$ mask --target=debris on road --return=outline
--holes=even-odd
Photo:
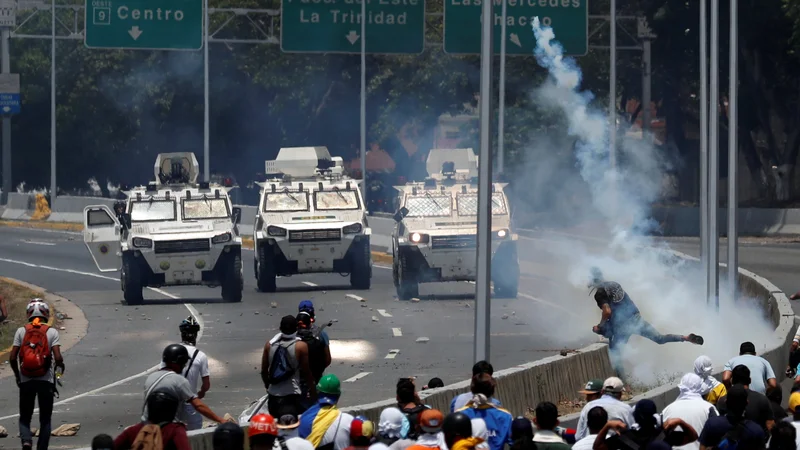
[[[416,342],[421,343],[425,343],[429,341],[429,338],[427,337],[420,337],[416,339]]]
[[[4,438],[8,436],[8,432],[7,431],[4,427],[0,426],[0,438]]]
[[[278,306],[277,302],[271,302],[270,306],[272,307],[270,308],[277,308]]]
[[[81,423],[74,423],[72,424],[64,424],[53,430],[51,433],[52,436],[63,437],[72,436],[76,436],[81,427]]]
[[[374,322],[378,322],[379,319],[375,316],[372,316],[371,320]]]

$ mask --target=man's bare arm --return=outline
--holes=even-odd
[[[210,381],[210,376],[206,376],[202,377],[202,382],[200,391],[198,393],[198,398],[203,399],[205,395],[210,389],[211,386]]]
[[[271,343],[267,342],[264,347],[262,355],[261,366],[261,377],[264,384],[265,388],[269,388],[269,364],[270,344]]]
[[[19,346],[14,346],[11,351],[9,355],[9,363],[16,379],[17,383],[21,382],[19,368],[18,364]]]

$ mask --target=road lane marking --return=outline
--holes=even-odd
[[[26,240],[21,241],[21,242],[29,244],[45,246],[54,246],[57,244],[53,243],[47,242],[34,241]]]
[[[344,381],[344,382],[351,383],[363,378],[372,373],[370,372],[361,372],[352,377],[345,380]]]
[[[392,267],[380,265],[375,264],[373,267],[379,268],[381,269],[392,270]]]
[[[401,337],[402,335],[402,333],[401,328],[392,328],[392,332],[394,337]]]
[[[389,351],[389,352],[385,357],[385,359],[395,359],[397,355],[400,351],[399,349],[393,349]]]
[[[353,299],[357,301],[362,302],[364,301],[364,298],[354,294],[346,294],[345,297]]]
[[[308,286],[313,287],[317,287],[318,285],[314,283],[306,281],[302,281],[302,283]]]
[[[378,309],[377,311],[381,316],[386,317],[393,317],[392,315],[385,310],[383,309]]]
[[[84,392],[54,403],[54,407],[66,404],[78,399],[94,395],[129,382],[136,379],[147,375],[158,369],[161,365],[156,365],[148,369],[139,373],[98,388]],[[0,262],[5,262],[33,268],[93,277],[112,281],[119,282],[119,279],[93,273],[36,264],[4,258],[0,258]],[[182,304],[188,309],[190,313],[197,321],[200,326],[200,330],[197,337],[198,342],[203,336],[204,321],[202,317],[193,305],[186,303]],[[180,299],[179,296],[169,293],[161,289],[148,287],[147,289],[151,290],[171,299],[176,300]],[[20,414],[14,414],[8,416],[0,417],[0,421],[15,418]],[[38,407],[33,411],[38,414]]]

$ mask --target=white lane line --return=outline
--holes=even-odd
[[[21,241],[21,242],[29,244],[45,246],[53,246],[57,245],[55,243],[45,242],[36,241],[24,240],[25,241]]]
[[[98,388],[84,392],[54,403],[54,407],[62,405],[87,396],[93,396],[99,393],[131,381],[144,376],[158,369],[160,365],[156,365],[148,369],[139,373]],[[0,257],[0,261],[24,266],[28,267],[87,276],[119,282],[119,279],[92,273],[35,264]],[[203,336],[204,321],[202,317],[193,305],[184,302],[184,305],[190,313],[197,321],[200,326],[200,330],[197,338],[199,342]],[[172,299],[180,299],[180,297],[157,288],[146,288]],[[15,418],[20,414],[14,414],[8,416],[0,417],[0,421]],[[38,414],[38,407],[33,411]]]
[[[365,300],[364,299],[364,298],[354,294],[346,294],[345,297],[353,299],[360,302]]]
[[[306,281],[302,281],[302,283],[308,286],[313,287],[317,287],[318,285],[314,283]]]
[[[373,267],[383,269],[392,270],[392,267],[388,266],[386,266],[374,264]]]
[[[399,349],[393,349],[389,351],[389,352],[385,357],[385,359],[395,359],[397,355],[400,351]]]
[[[392,328],[392,332],[394,337],[402,337],[402,333],[401,328]]]
[[[378,309],[377,311],[381,316],[386,317],[393,317],[392,314],[388,313],[386,310],[382,309]]]
[[[372,372],[361,372],[352,377],[345,380],[343,381],[346,382],[351,383],[363,378],[369,375]]]

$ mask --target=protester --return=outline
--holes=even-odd
[[[483,373],[474,376],[471,383],[471,390],[473,397],[464,408],[456,410],[465,414],[472,419],[482,419],[486,424],[488,435],[487,441],[491,450],[502,450],[506,444],[511,444],[511,424],[514,418],[510,412],[492,403],[489,399],[493,398],[496,384],[492,376],[487,373]]]
[[[365,418],[361,417],[357,417],[351,422],[350,433],[350,445],[345,450],[367,450],[371,445],[375,430],[373,423]]]
[[[766,396],[770,403],[773,412],[774,420],[777,422],[786,419],[788,415],[785,409],[781,406],[782,402],[782,390],[780,386],[776,388],[768,388],[767,391]]]
[[[396,392],[397,406],[406,416],[410,423],[410,429],[408,435],[408,439],[416,440],[421,433],[419,417],[421,413],[430,408],[426,405],[422,404],[417,394],[413,378],[400,378],[396,387]]]
[[[5,299],[1,294],[0,297],[0,324],[1,324],[7,319],[9,315]]]
[[[664,441],[669,447],[683,446],[696,441],[698,437],[696,430],[690,425],[679,418],[670,419],[662,423],[655,404],[652,400],[645,399],[638,401],[633,413],[635,422],[634,426],[628,426],[620,421],[609,421],[597,435],[594,446],[594,450],[637,450],[657,441]],[[610,431],[616,432],[614,436],[609,436]],[[676,430],[680,427],[681,431]]]
[[[290,410],[277,419],[276,424],[278,431],[278,437],[274,444],[273,450],[307,450],[314,450],[314,446],[308,441],[299,437],[299,417],[294,415]],[[283,444],[287,447],[284,449]]]
[[[284,316],[280,323],[280,334],[266,343],[262,354],[261,377],[268,394],[267,407],[269,412],[273,417],[288,408],[293,408],[298,415],[305,409],[300,380],[302,376],[308,388],[308,397],[311,401],[316,398],[315,382],[309,366],[308,345],[297,337],[297,319],[293,316]]]
[[[198,398],[195,390],[181,374],[189,359],[188,351],[185,346],[178,344],[171,344],[164,349],[162,356],[163,367],[159,370],[154,372],[147,377],[144,386],[144,408],[142,412],[142,421],[148,421],[149,408],[147,406],[147,401],[151,393],[164,392],[177,399],[180,404],[190,403],[193,408],[203,416],[217,423],[223,423],[224,419],[215,414],[204,402]],[[188,422],[185,416],[186,411],[184,408],[178,408],[175,418],[184,423]]]
[[[699,434],[702,430],[709,417],[713,417],[719,415],[715,407],[703,399],[701,393],[703,390],[703,381],[699,376],[694,373],[688,373],[683,376],[679,385],[679,395],[676,400],[666,407],[662,413],[662,420],[667,421],[674,419],[681,419],[690,425]],[[678,447],[683,450],[699,450],[700,445],[697,441]]]
[[[711,359],[707,356],[704,355],[697,358],[694,363],[694,372],[703,380],[703,386],[701,394],[705,400],[714,405],[715,405],[718,399],[726,394],[726,386],[722,383],[712,376],[713,370],[713,365]]]
[[[187,380],[199,399],[203,399],[210,388],[210,375],[207,355],[196,347],[197,338],[200,330],[200,325],[192,315],[180,322],[179,329],[181,337],[181,344],[186,348],[190,358],[188,363],[182,373]],[[188,430],[196,430],[202,428],[202,416],[189,403],[182,406],[185,410],[182,415]],[[165,367],[162,361],[161,368]]]
[[[769,450],[797,450],[797,430],[791,423],[783,422],[779,422],[771,431],[771,437],[769,445]]]
[[[32,450],[33,434],[31,430],[31,422],[37,400],[39,408],[38,412],[40,425],[37,450],[46,450],[49,445],[54,398],[56,391],[56,368],[62,373],[66,370],[60,348],[60,337],[57,329],[46,325],[50,318],[50,309],[48,304],[41,299],[35,298],[28,303],[26,310],[28,324],[17,329],[9,356],[9,364],[14,374],[19,391],[19,429],[23,450]]]
[[[297,336],[308,346],[309,354],[309,366],[315,383],[319,381],[323,375],[325,370],[331,365],[331,356],[329,344],[326,333],[325,338],[320,334],[325,332],[315,325],[311,314],[305,311],[300,311],[296,318],[298,326]],[[307,392],[307,387],[304,386],[304,392]],[[302,384],[305,384],[301,377]]]
[[[733,358],[727,362],[724,368],[722,382],[729,387],[732,383],[732,372],[735,367],[741,365],[746,365],[750,372],[751,381],[750,390],[757,392],[765,395],[767,387],[777,387],[777,380],[773,370],[768,361],[761,357],[756,355],[755,345],[751,342],[743,342],[740,346],[739,356]]]
[[[470,391],[456,396],[451,402],[450,409],[451,413],[464,407],[472,399],[473,395]],[[485,373],[491,376],[493,375],[493,367],[488,361],[479,361],[472,366],[472,377]],[[500,401],[491,397],[490,401],[496,405],[501,406]]]
[[[483,419],[479,418],[472,418],[471,421],[473,437],[481,439],[483,442],[479,444],[474,447],[478,450],[490,450],[490,447],[488,441],[490,433],[486,423]]]
[[[249,423],[248,433],[249,439],[249,448],[252,450],[272,450],[278,436],[278,429],[273,416],[264,413],[253,416]]]
[[[435,377],[431,378],[429,382],[424,386],[423,386],[422,390],[434,389],[443,387],[445,386],[441,378]]]
[[[533,438],[533,442],[538,450],[569,450],[570,446],[555,432],[555,428],[559,425],[558,416],[558,411],[556,405],[550,402],[540,402],[535,409],[534,424],[537,426]]]
[[[748,405],[749,392],[743,385],[734,383],[728,391],[725,400],[726,409],[720,409],[720,413],[725,415],[710,418],[706,423],[703,430],[698,439],[701,445],[701,450],[718,447],[730,432],[735,429],[740,444],[745,443],[749,445],[759,442],[762,449],[767,436],[762,427],[744,416]]]
[[[587,424],[589,432],[589,435],[576,442],[572,447],[573,450],[592,450],[596,439],[597,434],[601,431],[608,421],[608,413],[601,407],[595,405],[587,414]]]
[[[598,399],[602,396],[603,380],[599,379],[592,379],[587,382],[583,390],[577,392],[580,394],[585,395],[585,399],[587,403]]]
[[[441,411],[434,409],[429,409],[424,411],[420,415],[420,426],[421,434],[418,438],[415,445],[410,446],[405,450],[447,450],[442,429],[444,417]]]
[[[227,422],[217,426],[212,437],[213,450],[244,450],[244,432],[238,424]]]
[[[317,450],[343,450],[350,445],[350,426],[355,417],[339,410],[337,406],[341,396],[341,384],[338,378],[332,374],[326,374],[315,387],[318,394],[317,402],[300,416],[300,423],[298,431],[299,437],[308,440]]]
[[[173,421],[180,411],[182,403],[177,396],[167,392],[156,391],[146,397],[146,408],[149,412],[148,419],[127,428],[114,440],[114,450],[125,450],[139,447],[138,443],[147,442],[153,443],[159,439],[164,450],[192,450],[189,442],[185,424]]]
[[[391,407],[383,410],[380,415],[378,426],[378,436],[377,441],[387,445],[391,450],[399,449],[403,449],[414,445],[414,440],[408,439],[408,434],[411,428],[410,420],[396,407]]]
[[[91,443],[91,450],[114,450],[114,445],[113,438],[106,434],[97,434],[93,439]]]
[[[471,419],[465,413],[456,412],[449,415],[445,418],[442,429],[448,450],[473,450],[484,441],[473,436],[472,423]]]
[[[742,364],[734,367],[732,371],[731,380],[734,386],[740,386],[744,388],[747,394],[747,405],[745,411],[745,418],[753,421],[759,425],[764,429],[764,433],[768,434],[770,429],[774,424],[774,417],[770,403],[766,396],[749,388],[751,381],[749,368],[746,365]],[[717,403],[717,409],[722,414],[726,414],[728,395],[719,399]]]
[[[621,401],[621,397],[624,390],[623,381],[616,377],[610,377],[603,382],[602,396],[598,399],[589,402],[583,408],[579,419],[575,436],[575,440],[580,440],[589,435],[587,420],[588,411],[597,406],[603,407],[607,411],[609,421],[615,420],[620,421],[630,427],[635,423],[632,414],[632,408],[627,404]]]
[[[520,416],[514,419],[511,428],[511,440],[512,438],[511,450],[535,450],[535,445],[532,441],[534,433],[532,423],[529,419]]]

